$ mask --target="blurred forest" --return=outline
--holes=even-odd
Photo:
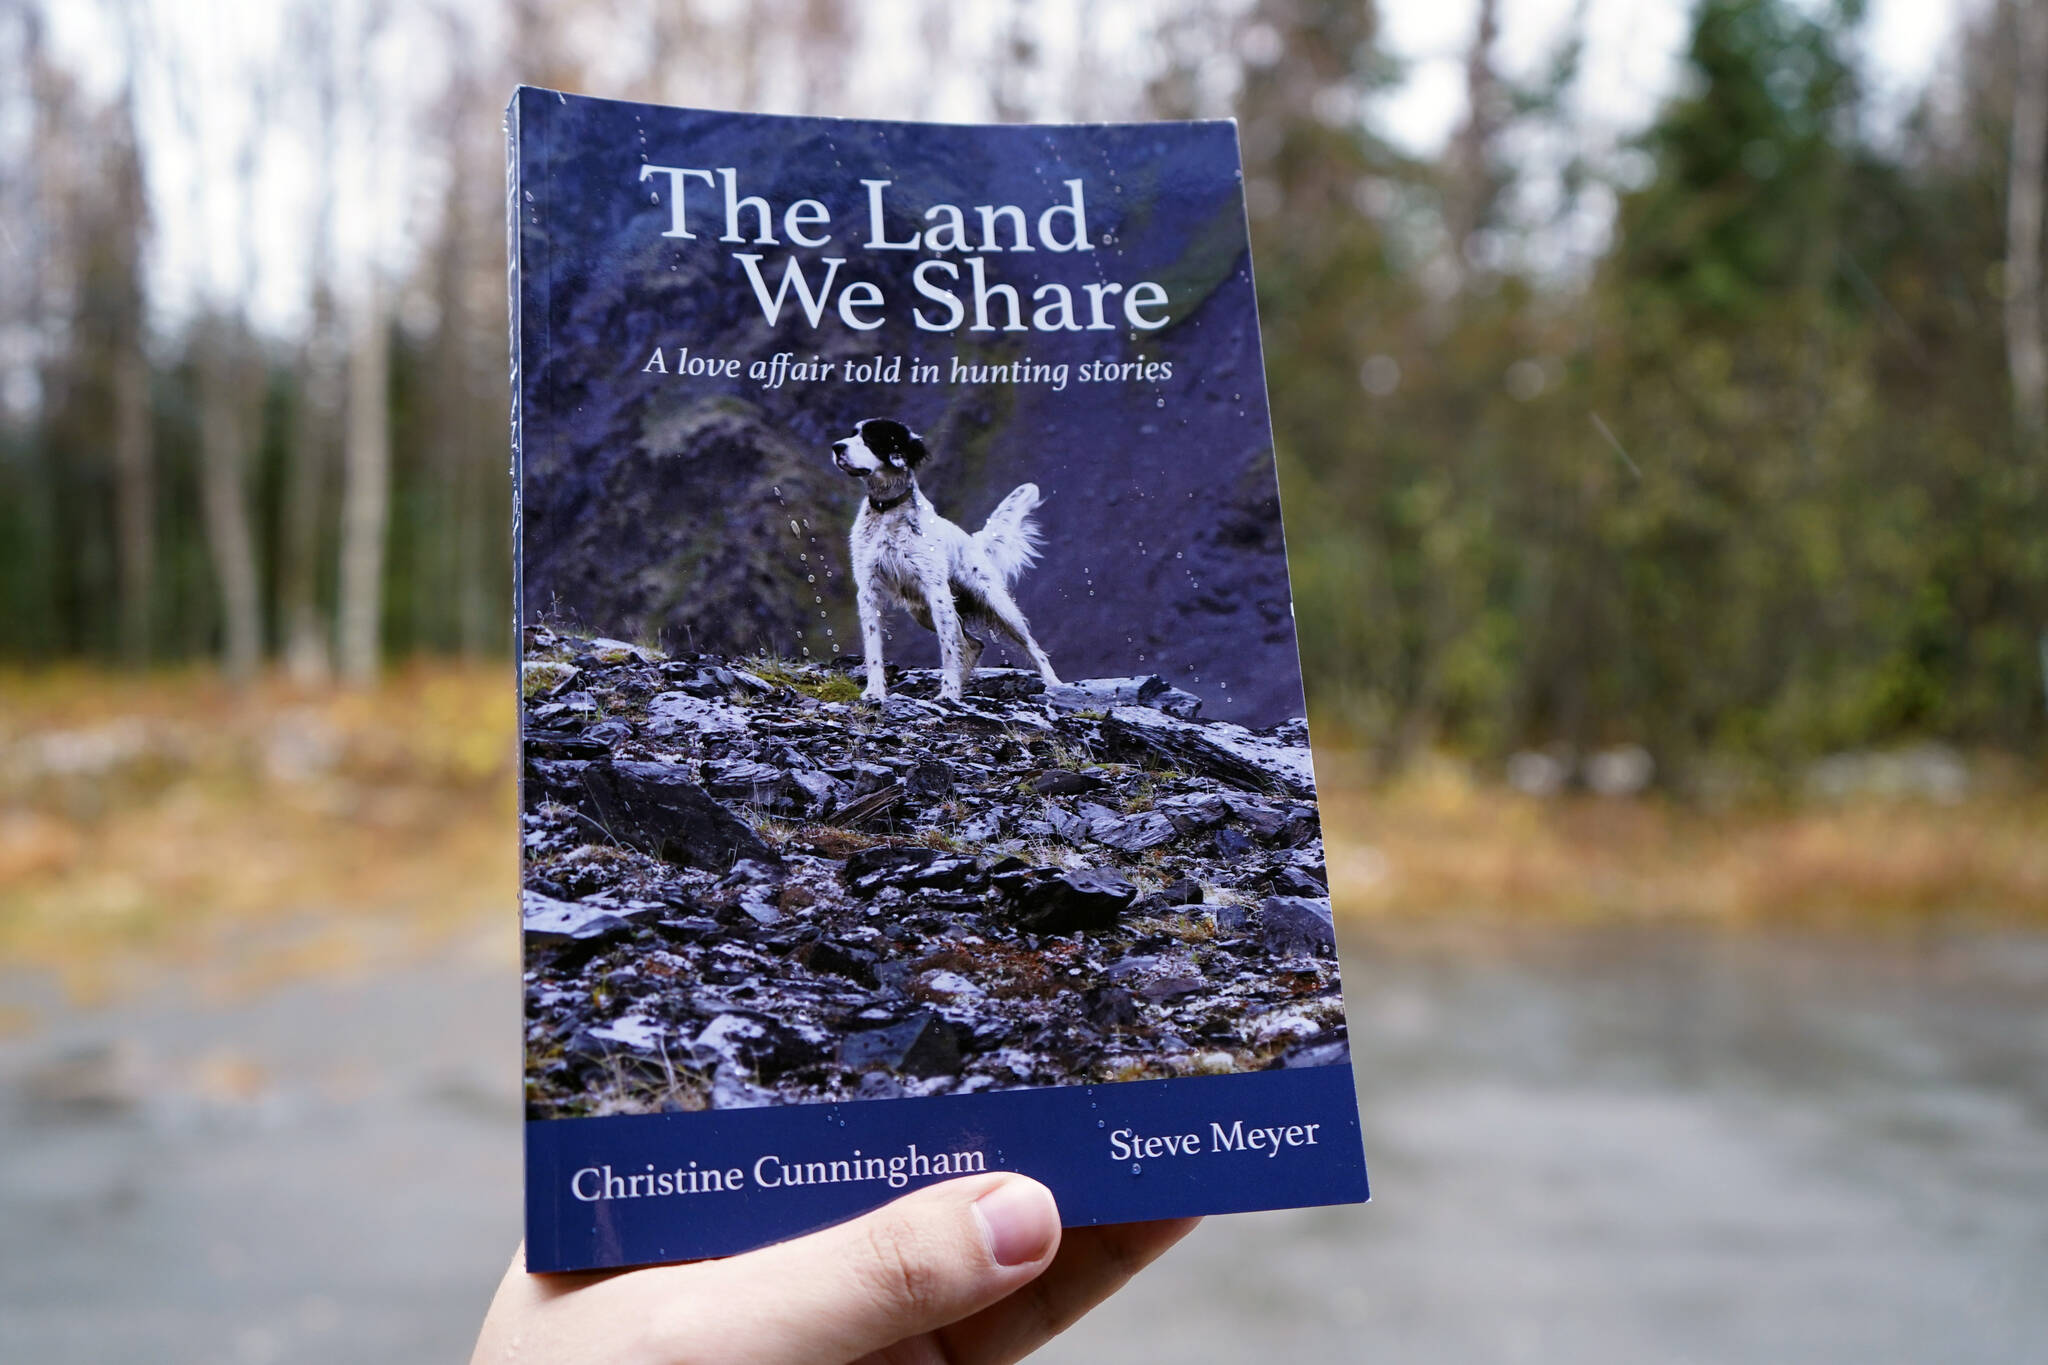
[[[1721,761],[1788,773],[1829,752],[1934,740],[2037,767],[2048,740],[2048,363],[2042,258],[2048,127],[2048,9],[2011,0],[1976,7],[1919,107],[1880,134],[1856,55],[1860,0],[1697,0],[1683,77],[1646,126],[1615,144],[1580,136],[1578,29],[1568,28],[1541,80],[1510,80],[1496,58],[1502,0],[1480,0],[1464,66],[1468,107],[1445,156],[1425,165],[1374,133],[1376,104],[1401,83],[1368,0],[1202,0],[1101,7],[1102,41],[1052,34],[1045,5],[899,4],[919,53],[885,99],[852,89],[850,54],[874,51],[878,8],[823,0],[282,4],[231,64],[170,39],[166,5],[99,0],[96,66],[68,60],[53,39],[59,0],[0,2],[0,663],[133,667],[214,660],[228,676],[362,681],[411,656],[503,656],[510,624],[500,109],[516,81],[697,106],[910,117],[955,116],[941,83],[987,119],[1239,118],[1308,686],[1319,724],[1389,767],[1437,750],[1481,758],[1640,746],[1673,786]],[[198,219],[211,252],[198,279],[166,280],[155,245],[168,223]],[[283,236],[303,263],[288,307],[262,302],[257,262]],[[258,208],[260,185],[287,171],[306,181],[305,212],[283,230]]]

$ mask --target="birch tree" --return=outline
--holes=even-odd
[[[319,582],[334,458],[334,438],[342,420],[344,369],[334,285],[337,109],[339,97],[332,13],[324,4],[310,3],[296,16],[297,47],[307,55],[316,184],[309,253],[306,327],[297,354],[298,399],[286,479],[284,515],[278,565],[279,620],[286,668],[302,684],[325,680],[331,670],[331,631],[320,601]]]
[[[215,107],[233,121],[230,128],[212,127],[200,110],[202,98],[212,101],[225,73],[194,70],[189,63],[173,61],[168,74],[182,134],[195,150],[217,136],[232,139],[236,229],[223,254],[235,265],[228,281],[210,281],[214,293],[195,329],[202,505],[208,552],[220,600],[222,667],[231,678],[244,681],[257,670],[265,654],[261,586],[246,485],[249,444],[259,415],[260,372],[246,324],[246,309],[254,288],[255,246],[251,236],[256,177],[268,103],[264,80],[250,73],[239,80],[250,96],[242,108]],[[188,188],[187,211],[200,221],[206,219],[205,178],[196,174]],[[193,87],[196,80],[209,86],[206,97]]]
[[[353,307],[342,467],[343,487],[337,620],[339,670],[346,680],[359,686],[375,680],[382,661],[384,582],[390,516],[391,444],[389,389],[390,311],[380,231],[367,245]],[[357,113],[354,128],[369,168],[366,183],[356,188],[368,204],[387,205],[386,191],[391,185],[387,164],[397,152],[384,145],[383,95],[376,86],[369,55],[388,14],[383,5],[372,4],[348,39],[356,58],[348,81]]]
[[[382,278],[374,266],[357,306],[349,369],[349,388],[344,454],[344,495],[342,519],[338,624],[340,669],[344,678],[357,685],[374,681],[381,661],[383,580],[389,517],[390,453],[388,381],[389,329]]]

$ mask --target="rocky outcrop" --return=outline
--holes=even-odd
[[[891,671],[889,700],[868,705],[848,660],[820,666],[688,656],[529,628],[526,641],[523,807],[529,1106],[535,1116],[754,1105],[1101,1081],[1344,1061],[1346,1050],[1305,727],[1296,720],[1261,730],[1200,719],[1201,701],[1150,676],[1081,680],[1051,690],[1019,670],[984,669],[960,703],[941,702],[930,670]]]

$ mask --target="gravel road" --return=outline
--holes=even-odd
[[[1805,1362],[2007,1362],[2030,1358],[2048,1335],[2048,1002],[2048,936],[1954,936],[1884,944],[1633,928],[1517,934],[1376,929],[1347,940],[1346,981],[1376,1199],[1371,1207],[1220,1218],[1041,1358],[1052,1361]],[[22,979],[0,979],[0,995],[36,1006],[41,1027],[0,1043],[0,1359],[48,1362],[435,1362],[460,1360],[518,1229],[517,985],[496,953],[466,949],[421,966],[206,1005],[166,996],[99,1011],[64,1010]]]

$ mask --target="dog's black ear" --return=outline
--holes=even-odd
[[[907,467],[914,470],[928,457],[929,452],[921,437],[905,429],[906,440],[903,452],[903,459]]]

